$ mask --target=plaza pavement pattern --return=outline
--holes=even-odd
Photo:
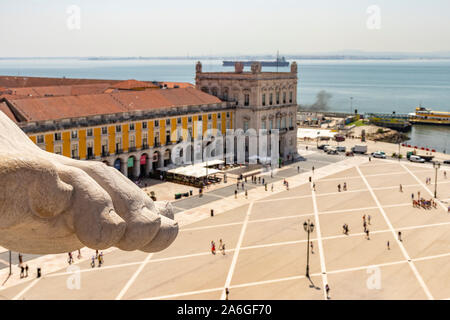
[[[247,200],[242,193],[235,199],[226,193],[213,202],[201,203],[176,215],[181,227],[179,236],[172,246],[160,253],[124,252],[118,250],[105,254],[105,266],[91,268],[89,260],[77,263],[80,268],[80,289],[68,290],[67,283],[72,275],[64,269],[0,290],[0,298],[9,299],[225,299],[224,289],[229,288],[229,299],[271,300],[276,299],[327,299],[324,288],[327,283],[330,287],[330,299],[450,299],[450,215],[447,210],[450,193],[450,180],[444,177],[442,168],[439,173],[438,193],[440,200],[436,209],[429,210],[413,208],[410,194],[420,191],[423,198],[432,199],[434,185],[425,185],[425,179],[430,176],[434,183],[434,169],[429,165],[373,159],[370,163],[366,158],[356,157],[351,159],[340,158],[339,162],[316,169],[314,174],[307,171],[297,172],[296,164],[292,165],[288,180],[291,190],[286,190],[281,180],[274,181],[274,191],[265,191],[263,186],[252,186]],[[311,235],[313,250],[310,255],[310,280],[305,277],[307,245],[307,236],[302,224],[307,220],[313,221],[315,228]],[[210,250],[210,242],[214,240],[217,247],[221,238],[227,247],[225,256],[219,249],[214,256]],[[371,215],[370,241],[363,231],[363,215]],[[348,191],[338,193],[337,184],[348,184]],[[346,223],[350,229],[348,236],[343,234],[341,226]],[[209,208],[215,208],[215,217],[209,217]],[[316,191],[308,181],[309,176],[313,177]],[[399,230],[402,234],[402,242],[398,238]],[[390,250],[386,249],[389,240]]]

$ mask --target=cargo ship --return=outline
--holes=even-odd
[[[280,57],[282,58],[278,58],[274,61],[223,61],[223,66],[228,67],[234,67],[235,63],[239,62],[243,63],[244,66],[250,66],[254,63],[256,62],[261,63],[262,68],[263,67],[289,67],[290,63],[286,61],[285,57]]]
[[[435,111],[422,107],[417,107],[415,113],[409,114],[409,121],[413,124],[420,124],[441,125],[450,125],[450,112]]]
[[[368,114],[368,118],[371,123],[377,126],[383,127],[403,132],[409,131],[411,129],[412,125],[409,119],[408,115],[386,114]]]

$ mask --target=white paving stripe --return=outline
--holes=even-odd
[[[34,286],[43,278],[38,278],[34,280],[31,283],[15,296],[11,299],[13,300],[17,300],[19,299]]]
[[[328,278],[327,278],[325,261],[323,245],[322,241],[320,225],[316,195],[314,190],[311,185],[311,188],[313,204],[313,205],[315,216],[315,230],[317,237],[317,241],[319,249],[320,262],[321,268],[322,281],[323,285],[322,287],[324,296],[324,299],[327,300],[328,298],[325,288],[325,287],[328,283]],[[310,248],[307,249],[310,250]]]
[[[229,287],[233,276],[239,254],[239,253],[243,240],[251,213],[253,206],[254,201],[252,201],[249,206],[241,231],[241,232],[237,245],[234,252],[232,261],[230,267],[223,290],[221,297],[221,300],[225,300],[226,296],[225,289]]]
[[[432,295],[420,274],[412,261],[403,244],[398,238],[395,230],[386,214],[377,197],[366,179],[358,166],[356,168],[361,177],[364,181],[371,194],[373,199],[376,203],[379,208],[380,212],[383,216],[393,235],[394,239],[396,239],[397,243],[401,249],[404,256],[416,277],[419,283],[422,287],[424,291],[428,298],[428,299],[433,300],[433,296]]]
[[[126,284],[122,289],[118,295],[115,300],[121,300],[131,286],[142,271],[148,262],[152,258],[153,254],[154,253],[150,253],[140,265],[139,267]]]

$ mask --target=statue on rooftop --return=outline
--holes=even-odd
[[[117,170],[100,162],[75,160],[59,155],[46,152],[33,143],[23,131],[1,111],[0,113],[0,246],[22,253],[49,254],[70,252],[86,246],[93,249],[103,250],[112,247],[127,251],[157,252],[165,249],[174,241],[178,233],[178,225],[175,221],[172,206],[165,202],[155,202],[143,191]]]

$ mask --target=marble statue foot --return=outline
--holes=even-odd
[[[170,204],[163,202],[154,202],[138,187],[117,170],[102,163],[94,161],[80,161],[46,152],[37,147],[10,119],[0,112],[0,245],[18,252],[43,254],[69,252],[85,246],[101,250],[111,247],[116,247],[128,251],[139,250],[147,252],[157,252],[165,249],[174,241],[178,233],[178,225],[174,220],[173,210]]]

